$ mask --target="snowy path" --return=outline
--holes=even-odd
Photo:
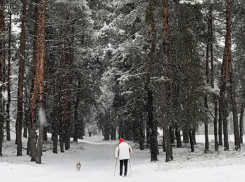
[[[242,152],[237,152],[233,151],[207,154],[203,155],[202,146],[196,146],[196,153],[190,153],[187,148],[178,149],[174,148],[174,161],[167,163],[164,162],[164,154],[160,151],[159,161],[154,163],[150,163],[150,155],[149,150],[140,151],[140,150],[133,148],[133,152],[131,156],[131,166],[133,173],[131,176],[130,166],[128,172],[128,178],[119,177],[119,164],[117,163],[116,175],[114,176],[115,163],[114,152],[118,141],[110,141],[106,142],[101,140],[101,137],[95,137],[91,138],[86,138],[78,143],[71,142],[71,149],[65,153],[53,154],[49,145],[47,145],[47,152],[44,152],[42,159],[43,164],[39,165],[31,162],[29,157],[25,155],[16,158],[14,142],[5,143],[3,151],[5,152],[4,156],[0,158],[0,182],[12,182],[16,181],[21,182],[92,182],[110,182],[114,181],[141,182],[177,182],[181,181],[196,182],[234,182],[245,182],[245,157]],[[75,163],[80,160],[82,165],[81,171],[76,171]],[[133,147],[134,145],[130,142]]]

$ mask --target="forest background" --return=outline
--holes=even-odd
[[[86,129],[90,135],[101,131],[105,140],[115,140],[119,137],[139,143],[141,151],[146,147],[151,147],[151,161],[156,161],[159,150],[159,137],[163,136],[161,145],[166,153],[166,162],[173,159],[172,147],[176,142],[176,147],[181,147],[183,142],[190,143],[191,151],[194,152],[195,136],[200,125],[205,127],[205,142],[204,151],[208,153],[210,141],[208,136],[212,132],[214,136],[215,150],[218,151],[218,145],[223,145],[225,150],[229,150],[229,136],[231,129],[234,136],[235,150],[240,150],[240,143],[243,143],[243,122],[245,91],[244,65],[244,32],[245,24],[244,20],[245,2],[241,0],[213,0],[194,1],[166,0],[97,0],[55,0],[51,1],[41,0],[30,1],[26,0],[0,0],[0,93],[0,155],[2,155],[2,143],[11,139],[10,130],[13,125],[16,133],[17,157],[22,155],[23,147],[27,147],[27,154],[31,156],[31,160],[41,164],[42,144],[47,138],[47,132],[52,133],[53,150],[56,154],[59,143],[61,153],[70,148],[70,137],[75,141],[83,138]],[[28,138],[28,146],[22,146],[22,136]],[[213,125],[211,132],[209,125]],[[158,132],[162,129],[163,135]]]

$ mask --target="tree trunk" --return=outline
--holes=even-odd
[[[189,143],[189,133],[187,123],[184,127],[183,134],[183,142],[185,143]]]
[[[210,83],[210,77],[209,72],[210,74],[209,67],[209,57],[210,47],[210,43],[212,40],[211,36],[210,35],[211,30],[212,32],[211,28],[211,24],[210,19],[212,22],[212,13],[210,9],[209,11],[208,24],[208,32],[207,39],[206,56],[206,82],[208,86]],[[204,124],[205,124],[205,153],[209,151],[209,138],[208,134],[209,136],[208,125],[208,118],[209,120],[208,116],[207,119]],[[208,96],[206,93],[205,98],[205,107],[208,112]]]
[[[213,35],[213,6],[211,2],[210,6],[209,15],[210,32],[210,58],[211,68],[210,79],[211,83],[211,87],[214,88],[214,57],[213,52],[214,54],[213,44],[214,40]]]
[[[18,127],[17,132],[17,156],[21,156],[22,154],[22,130],[23,112],[23,90],[24,74],[25,66],[24,68],[25,62],[25,31],[26,13],[26,0],[23,0],[22,20],[21,31],[21,38],[20,53],[19,70],[18,89],[18,105],[17,120],[16,122]]]
[[[64,128],[63,127],[64,134],[63,132],[64,136],[65,150],[68,150],[69,149],[70,135],[70,89],[68,85],[69,84],[67,81],[67,84],[65,88],[68,91],[66,91],[64,99],[65,99],[64,102],[65,107],[64,108],[63,124]]]
[[[209,150],[209,134],[208,125],[208,121],[205,121],[204,125],[205,123],[205,149],[204,151],[206,154]],[[207,95],[205,97],[205,106],[206,110],[208,110],[208,106]],[[205,118],[208,119],[208,117]]]
[[[78,121],[79,123],[78,118],[76,115],[77,115],[76,112],[76,110],[74,116],[75,123],[74,130],[74,134],[73,141],[77,142],[78,140],[78,130],[79,128]]]
[[[193,136],[195,135],[195,131],[194,133],[192,129],[189,130],[189,135],[191,148],[191,152],[194,152],[194,140]]]
[[[218,123],[219,127],[218,125],[218,131],[219,139],[218,144],[222,146],[223,144],[223,136],[222,138],[223,132],[223,125],[222,112],[221,99],[219,99],[219,121],[218,119],[219,125]]]
[[[233,116],[233,121],[234,133],[235,149],[237,151],[241,149],[240,142],[239,128],[238,123],[238,117],[237,106],[235,90],[235,85],[234,81],[233,72],[231,72],[230,77],[230,93],[232,106]]]
[[[23,137],[26,138],[27,138],[28,133],[27,135],[28,131],[28,125],[27,120],[29,117],[28,109],[25,109],[24,107],[24,113],[25,117],[24,121],[24,125],[23,128],[24,126]]]
[[[64,152],[64,148],[63,143],[64,143],[63,136],[63,130],[62,111],[63,113],[62,104],[62,98],[61,100],[62,94],[62,89],[63,89],[61,84],[59,84],[63,82],[63,70],[65,70],[64,65],[64,48],[61,53],[61,56],[59,65],[56,73],[53,78],[55,85],[54,83],[54,88],[55,102],[57,103],[54,107],[53,112],[54,116],[53,125],[53,153],[58,153],[58,148],[57,150],[58,144],[58,139],[60,143],[60,152]],[[57,77],[56,75],[57,73]]]
[[[37,152],[36,163],[41,164],[41,156],[42,154],[43,142],[44,126],[46,122],[46,119],[44,107],[44,69],[45,55],[44,57],[45,51],[45,24],[46,4],[46,0],[40,0],[40,4],[38,12],[39,16],[38,26],[40,30],[38,36],[40,36],[39,41],[38,50],[39,58],[38,63],[39,61],[39,75],[37,75],[39,78],[39,91],[40,97],[39,104],[40,102],[39,119],[39,136],[38,141]]]
[[[81,93],[77,92],[77,95],[75,103],[75,111],[74,116],[75,124],[74,137],[73,141],[78,141],[79,125],[78,114],[78,110],[80,99],[80,94]],[[78,86],[76,87],[81,88],[81,78],[78,78]]]
[[[66,131],[65,131],[67,128],[66,124],[67,120],[66,116],[67,114],[67,110],[65,113],[65,107],[63,110],[63,116],[61,120],[60,121],[59,129],[60,129],[59,135],[60,135],[59,139],[60,143],[60,150],[63,154],[64,150],[64,145],[66,137]],[[67,55],[68,52],[67,47],[67,42],[66,38],[64,38],[62,48],[63,46],[62,50],[60,62],[60,70],[62,75],[67,75],[66,74],[64,71],[66,70],[67,58],[68,60]],[[65,104],[65,96],[64,91],[61,90],[61,96],[63,104]],[[62,76],[62,82],[64,82],[66,83],[64,76]],[[64,36],[66,37],[67,30],[65,30],[65,34]],[[60,105],[61,107],[63,106],[61,105]]]
[[[168,123],[167,107],[166,94],[166,86],[164,85],[162,89],[162,94],[161,92],[162,99],[161,97],[162,105],[162,122],[163,126],[164,142],[164,148],[166,153],[166,157],[165,161],[168,162],[173,159],[172,152],[172,147],[170,133]]]
[[[240,119],[240,124],[239,122],[240,126],[240,143],[244,144],[243,143],[243,132],[244,128],[243,130],[244,126],[244,119],[243,121],[244,113],[244,97],[243,100],[241,108]]]
[[[149,88],[148,93],[148,104],[147,108],[148,112],[148,124],[149,128],[148,129],[150,140],[150,147],[151,157],[151,161],[157,161],[157,154],[158,148],[155,138],[156,140],[156,132],[154,128],[153,111],[153,94],[151,90]]]
[[[194,145],[198,144],[196,142],[196,128],[194,128],[193,130],[192,128],[193,141]]]
[[[63,133],[63,139],[65,143],[65,150],[68,150],[70,147],[70,130],[71,122],[70,117],[71,103],[70,99],[71,95],[72,73],[73,56],[74,53],[73,48],[74,34],[73,36],[74,31],[74,27],[72,27],[70,31],[69,31],[69,27],[67,24],[66,30],[73,35],[72,36],[71,40],[66,37],[64,39],[64,57],[65,75],[64,79],[65,83],[64,101],[64,106],[63,125],[64,128]],[[68,12],[67,11],[66,20],[68,24],[69,17],[70,16]],[[75,26],[72,24],[70,26]],[[67,32],[65,33],[66,35],[67,33]]]
[[[58,116],[54,116],[54,122],[53,120],[54,123],[53,128],[53,132],[52,136],[53,140],[53,153],[56,153],[57,155],[58,151],[57,149],[58,145],[58,122],[56,118]]]
[[[57,121],[61,120],[61,118],[59,119],[60,112],[59,114],[60,108],[60,85],[58,83],[60,82],[58,81],[60,76],[58,73],[58,76],[53,79],[55,83],[53,84],[54,88],[55,102],[58,104],[55,104],[53,111],[53,124],[52,128],[53,134],[52,132],[53,146],[53,153],[58,153],[57,146],[58,148],[58,140],[59,126],[59,122]]]
[[[71,97],[72,83],[73,81],[72,76],[72,72],[74,57],[74,42],[75,24],[74,20],[71,25],[71,31],[70,29],[71,34],[71,37],[68,44],[69,45],[68,52],[69,50],[68,59],[68,67],[67,82],[67,86],[66,95],[68,100],[67,104],[68,118],[68,131],[67,133],[68,135],[66,139],[66,149],[67,151],[70,147],[70,134],[71,136],[70,128],[72,124],[72,122],[70,118],[71,116]],[[66,110],[66,107],[65,108]]]
[[[70,102],[71,94],[72,77],[72,73],[73,55],[73,51],[69,50],[69,55],[68,59],[69,59],[68,65],[68,69],[66,90],[66,96],[64,112],[66,113],[64,117],[65,119],[66,117],[66,122],[65,122],[68,127],[67,126],[66,137],[65,144],[65,148],[67,151],[70,147],[70,130],[71,122],[70,118],[71,112],[71,100]],[[72,46],[72,42],[70,46]]]
[[[215,151],[218,151],[219,147],[218,149],[218,137],[217,130],[218,132],[217,123],[217,116],[218,112],[217,108],[218,110],[217,105],[217,99],[215,95],[213,96],[214,102],[215,111],[214,116],[214,137],[215,147]]]
[[[214,64],[213,47],[213,14],[213,7],[212,3],[210,3],[209,8],[209,16],[210,34],[210,55],[211,71],[210,75],[211,87],[214,88]],[[217,151],[219,150],[218,145],[218,124],[217,120],[218,116],[218,108],[217,104],[218,104],[217,96],[214,94],[213,93],[214,110],[214,137],[215,147],[215,151]],[[221,136],[222,138],[222,133]]]
[[[240,139],[239,132],[237,108],[236,96],[234,79],[234,75],[231,62],[232,62],[231,51],[231,9],[231,2],[230,0],[226,0],[226,34],[225,53],[225,57],[224,61],[227,65],[228,66],[224,67],[225,71],[228,72],[229,76],[230,77],[226,79],[229,79],[230,83],[230,93],[232,106],[233,118],[234,136],[235,145],[235,149],[236,151],[241,149],[240,144]]]
[[[26,88],[25,90],[25,98],[26,100],[24,104],[24,117],[25,115],[24,119],[24,123],[23,127],[24,127],[23,137],[27,138],[28,128],[28,119],[30,118],[29,113],[29,105],[28,101],[29,103],[28,96],[28,92]]]
[[[2,74],[3,76],[2,69],[2,64],[3,60],[2,62],[3,48],[3,39],[2,41],[3,35],[3,26],[4,20],[3,16],[4,12],[3,3],[4,5],[3,0],[0,0],[0,8],[1,6],[0,11],[0,36],[1,34],[0,41],[0,83],[2,80]],[[2,145],[4,137],[4,132],[3,128],[4,124],[4,113],[3,115],[4,111],[3,105],[2,102],[3,104],[2,91],[2,85],[0,85],[0,156],[2,156]]]
[[[63,153],[64,153],[64,139],[63,128],[63,126],[64,128],[63,123],[60,124],[60,129],[61,131],[59,139],[60,145],[60,152]]]
[[[27,89],[25,89],[26,101],[24,105],[25,116],[24,125],[24,130],[23,137],[27,137],[26,138],[28,137],[27,146],[27,148],[26,155],[30,155],[30,139],[29,141],[30,135],[30,128],[29,130],[30,126],[29,127],[30,123],[29,121],[30,115],[30,107],[29,102],[28,93]],[[27,135],[28,132],[28,136]]]
[[[83,139],[83,136],[85,136],[85,124],[82,117],[81,117],[80,121],[79,132],[79,138],[82,139]]]
[[[223,108],[223,113],[224,111],[223,116],[223,125],[224,141],[224,150],[227,151],[229,150],[229,138],[228,127],[228,123],[227,119],[228,115],[228,111],[227,110]],[[225,107],[227,107],[227,103],[225,102],[227,102],[225,99],[224,106]]]
[[[154,0],[149,0],[147,15],[147,21],[149,22],[150,28],[151,48],[150,59],[149,70],[147,86],[147,93],[148,99],[147,103],[148,121],[148,126],[147,130],[149,138],[151,157],[151,161],[157,161],[158,148],[157,139],[157,127],[155,122],[153,118],[153,92],[150,87],[151,82],[151,78],[153,75],[154,67],[154,63],[156,47],[156,38],[155,31],[154,12],[155,5],[153,1]]]
[[[11,91],[10,93],[11,87],[10,79],[11,69],[11,40],[12,36],[11,38],[12,21],[12,14],[10,10],[9,19],[9,32],[8,49],[8,66],[7,81],[8,85],[7,83],[8,96],[7,105],[6,112],[7,110],[6,128],[6,132],[7,136],[6,137],[7,141],[10,141],[10,112],[11,96]]]
[[[105,114],[107,115],[105,119],[104,130],[104,138],[105,140],[109,140],[110,138],[110,131],[111,115],[111,110],[110,110]],[[125,138],[125,131],[124,133],[125,122],[123,121],[121,121],[119,125],[119,138]],[[91,132],[89,131],[90,132],[90,136],[91,136]]]
[[[163,84],[163,87],[166,87],[162,89],[162,111],[163,123],[164,141],[166,153],[166,162],[173,160],[172,150],[172,146],[170,133],[169,118],[168,114],[172,109],[168,109],[167,105],[171,108],[172,102],[172,72],[171,53],[170,37],[169,30],[168,18],[169,16],[168,9],[169,3],[168,5],[168,0],[164,0],[163,3],[163,33],[164,35],[163,42],[165,59],[164,62],[167,66],[166,71],[167,72],[163,75],[167,77],[170,81]]]
[[[171,143],[172,145],[175,141],[175,135],[174,130],[172,125],[170,125],[169,129],[171,141]]]
[[[2,113],[0,113],[0,156],[2,156],[2,145],[4,137],[3,124],[4,126],[4,117]],[[0,101],[2,101],[1,99]]]
[[[244,110],[245,96],[245,89],[243,92],[242,103],[240,117],[240,142],[243,143],[243,133],[244,123],[243,118],[244,114]]]
[[[59,103],[58,111],[58,115],[59,117],[55,120],[55,122],[56,120],[55,127],[59,126],[58,129],[59,138],[60,146],[60,152],[63,153],[64,151],[64,131],[63,131],[64,129],[62,117],[61,115],[63,111],[63,109],[61,105],[61,103]],[[56,144],[54,139],[54,144],[52,145],[56,145]]]
[[[48,140],[48,136],[47,131],[48,133],[47,129],[48,130],[47,126],[44,126],[43,133],[43,140],[46,141]]]
[[[6,117],[5,110],[6,100],[7,99],[3,98],[2,92],[5,92],[6,90],[6,84],[1,84],[0,87],[0,117],[4,116],[0,122],[0,130],[3,129],[0,132],[0,135],[2,135],[3,139],[0,139],[0,141],[3,141],[4,137],[4,123],[5,121],[8,122]],[[3,61],[0,64],[0,83],[6,83],[6,66],[7,68],[6,61],[6,51],[2,51],[1,61]],[[2,27],[3,27],[1,32],[5,32],[5,22],[4,21]],[[3,44],[1,45],[6,45],[4,38],[3,41],[1,39],[0,42]],[[3,21],[4,19],[4,14],[3,16]],[[2,131],[3,134],[1,134]],[[2,70],[1,68],[2,66]]]
[[[228,130],[227,115],[226,111],[227,109],[225,105],[225,99],[226,85],[230,78],[231,70],[231,29],[230,31],[231,25],[231,2],[230,0],[226,0],[226,28],[225,47],[224,54],[221,71],[221,80],[220,97],[222,109],[223,128],[224,136],[224,150],[229,150],[228,134]]]
[[[114,126],[111,126],[111,140],[116,140],[116,130]]]
[[[208,153],[209,149],[209,136],[208,123],[205,123],[205,148],[204,152],[207,153]]]
[[[181,136],[179,127],[177,123],[175,125],[175,132],[177,143],[177,148],[181,148],[182,147]]]
[[[30,149],[31,161],[36,161],[36,116],[35,112],[36,106],[36,99],[39,82],[39,77],[36,75],[39,75],[38,70],[39,72],[39,62],[38,45],[40,36],[37,36],[41,33],[39,33],[38,22],[39,21],[38,14],[38,8],[39,0],[36,0],[35,11],[35,17],[34,34],[33,53],[32,80],[32,84],[30,92],[30,115],[29,134],[29,139],[28,137]]]
[[[140,119],[139,123],[140,121],[139,135],[139,140],[140,150],[144,150],[145,135],[145,129],[144,124],[143,120],[144,122],[142,115],[141,115]]]

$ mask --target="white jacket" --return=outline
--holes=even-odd
[[[125,142],[121,142],[116,149],[115,153],[115,157],[119,157],[119,160],[128,159],[130,159],[130,154],[132,151],[132,147],[131,149],[130,145]]]

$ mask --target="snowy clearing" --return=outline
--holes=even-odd
[[[191,153],[188,144],[182,148],[173,148],[174,156],[174,160],[168,163],[164,162],[165,156],[160,147],[159,162],[150,162],[150,152],[148,148],[141,152],[133,142],[128,142],[133,148],[129,169],[128,167],[128,178],[119,177],[119,163],[117,162],[116,172],[114,177],[114,172],[116,160],[114,157],[114,151],[118,141],[103,141],[103,136],[94,136],[92,137],[86,137],[78,142],[71,142],[71,149],[64,153],[52,154],[52,143],[48,142],[44,146],[47,150],[43,155],[41,165],[29,161],[30,157],[25,155],[25,150],[22,157],[16,157],[16,146],[13,141],[4,143],[3,152],[4,156],[0,158],[1,182],[13,181],[24,182],[74,182],[79,181],[86,182],[107,181],[105,182],[123,181],[134,182],[132,181],[148,182],[154,179],[155,182],[161,181],[168,182],[186,181],[191,182],[222,182],[229,182],[233,181],[240,182],[244,182],[245,178],[245,166],[244,145],[242,145],[242,150],[238,152],[234,151],[232,143],[230,143],[230,151],[224,151],[221,146],[219,152],[214,152],[212,142],[210,145],[210,153],[205,155],[203,151],[204,147],[203,143],[204,136],[197,136],[198,145],[195,146],[195,152]],[[75,165],[80,159],[82,166],[81,171],[77,171]]]

